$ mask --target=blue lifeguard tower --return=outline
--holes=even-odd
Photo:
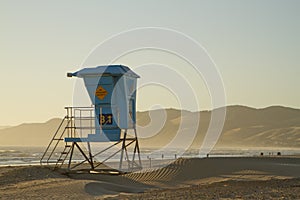
[[[40,163],[50,163],[57,154],[55,151],[59,143],[63,141],[66,145],[55,163],[55,167],[61,167],[68,159],[68,169],[72,169],[84,163],[89,162],[90,169],[94,170],[113,156],[120,152],[120,158],[119,169],[121,172],[123,159],[125,158],[128,164],[128,169],[141,168],[141,164],[140,153],[136,128],[136,94],[137,80],[139,76],[126,66],[122,65],[108,65],[91,68],[85,68],[73,73],[67,73],[67,77],[75,77],[82,78],[92,105],[91,107],[66,107],[67,114],[53,137],[42,158]],[[97,153],[92,154],[91,143],[102,143],[109,142],[113,144]],[[101,162],[95,162],[94,158],[114,147],[121,145],[119,149],[106,158]],[[76,147],[84,158],[82,161],[72,166],[73,153]],[[134,144],[132,157],[130,160],[127,147]],[[83,142],[88,147],[86,152],[82,146]],[[136,153],[138,157],[138,162],[135,161]],[[132,134],[128,135],[129,130]]]

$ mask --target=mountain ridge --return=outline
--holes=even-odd
[[[264,108],[256,108],[240,105],[231,105],[226,108],[226,117],[221,136],[218,141],[217,147],[226,147],[230,146],[235,147],[291,147],[300,148],[300,109],[292,108],[281,106],[271,106]],[[143,136],[140,139],[141,146],[149,147],[154,144],[157,146],[164,146],[181,131],[185,135],[190,135],[196,125],[199,125],[191,147],[199,147],[201,144],[205,135],[209,124],[212,111],[199,111],[195,112],[183,110],[179,110],[172,108],[163,110],[161,109],[147,111],[137,112],[138,135]],[[15,126],[0,129],[0,146],[46,146],[49,142],[62,119],[56,118],[52,118],[43,123],[25,123]],[[193,120],[198,117],[200,120],[198,124],[193,124]],[[163,125],[158,131],[156,123],[161,122]],[[182,121],[185,121],[183,127],[179,128]],[[145,137],[148,133],[152,137]],[[155,123],[150,126],[153,121]],[[152,122],[150,116],[152,117]]]

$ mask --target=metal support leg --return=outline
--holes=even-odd
[[[121,172],[122,168],[122,164],[124,151],[126,139],[127,133],[127,128],[124,133],[124,135],[122,145],[121,156],[120,160],[119,169]]]
[[[135,166],[133,166],[135,163],[135,155],[137,151],[136,140],[135,141],[135,145],[133,153],[132,164],[132,168]]]
[[[126,159],[128,164],[128,171],[130,168],[130,162],[127,150],[127,147],[126,146],[124,147]]]
[[[90,164],[92,169],[93,169],[93,164],[90,160],[85,154],[79,145],[75,142],[74,143],[81,153],[89,163]]]
[[[68,170],[70,170],[71,166],[72,159],[74,148],[74,142],[73,142],[71,147],[71,151],[68,165]]]
[[[91,169],[94,170],[93,156],[92,155],[91,149],[90,142],[87,142],[88,146],[89,155],[90,159]]]

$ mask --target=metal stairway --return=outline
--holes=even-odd
[[[54,168],[58,168],[62,166],[67,158],[70,152],[71,146],[66,142],[64,142],[64,137],[71,132],[67,129],[69,129],[69,125],[72,123],[72,119],[67,116],[65,116],[62,120],[57,129],[55,133],[45,151],[40,160],[40,164],[43,165],[50,165],[54,167]]]
[[[68,158],[68,156],[71,150],[71,145],[70,145],[67,143],[65,143],[65,146],[63,150],[60,154],[59,159],[58,157],[57,161],[55,165],[55,168],[58,168],[62,167],[62,166],[67,158]]]

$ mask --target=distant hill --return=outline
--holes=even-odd
[[[3,129],[5,129],[10,127],[12,126],[0,126],[0,130]]]
[[[226,118],[222,134],[217,144],[218,147],[289,147],[300,148],[300,110],[278,106],[274,106],[261,109],[257,109],[244,106],[228,106]],[[185,122],[183,127],[180,127],[181,132],[183,136],[180,140],[185,141],[194,128],[193,119],[200,116],[200,121],[196,136],[193,141],[192,145],[193,149],[199,147],[202,142],[210,121],[211,111],[192,112],[173,109],[166,109],[165,111],[159,110],[140,112],[137,113],[137,122],[140,127],[137,132],[141,136],[140,140],[141,146],[147,147],[156,146],[154,147],[164,146],[172,140],[178,132],[181,119]],[[44,123],[22,124],[18,126],[0,129],[0,146],[6,145],[13,146],[46,146],[49,142],[61,120],[62,119],[52,119]],[[161,121],[162,116],[166,116],[166,121]]]
[[[224,127],[223,132],[218,144],[226,146],[230,145],[239,146],[255,146],[265,147],[263,146],[272,147],[300,147],[300,110],[278,106],[274,106],[261,109],[257,109],[241,106],[229,106],[227,110],[226,122]]]
[[[274,106],[261,109],[257,109],[244,106],[227,106],[226,118],[221,137],[218,139],[217,147],[300,147],[300,110],[278,106]],[[180,110],[169,109],[167,112],[167,119],[168,119],[159,134],[145,140],[141,139],[141,143],[145,146],[152,146],[150,145],[162,146],[166,145],[175,135],[179,128],[180,120],[184,119],[186,126],[180,129],[188,136],[192,130],[193,124],[186,123],[196,117],[200,117],[199,129],[192,145],[193,148],[199,148],[207,131],[211,115],[211,111],[191,112],[186,111],[182,112],[182,117]],[[144,112],[138,114],[138,124],[144,125],[147,121],[149,124],[150,118],[148,112]],[[152,112],[152,117],[156,119],[155,112],[159,113],[159,110]],[[184,141],[185,137],[182,137],[182,141]]]
[[[7,128],[0,130],[0,146],[43,146],[47,145],[52,137],[58,126],[61,121],[61,119],[55,118],[43,123],[25,123],[20,125]]]

